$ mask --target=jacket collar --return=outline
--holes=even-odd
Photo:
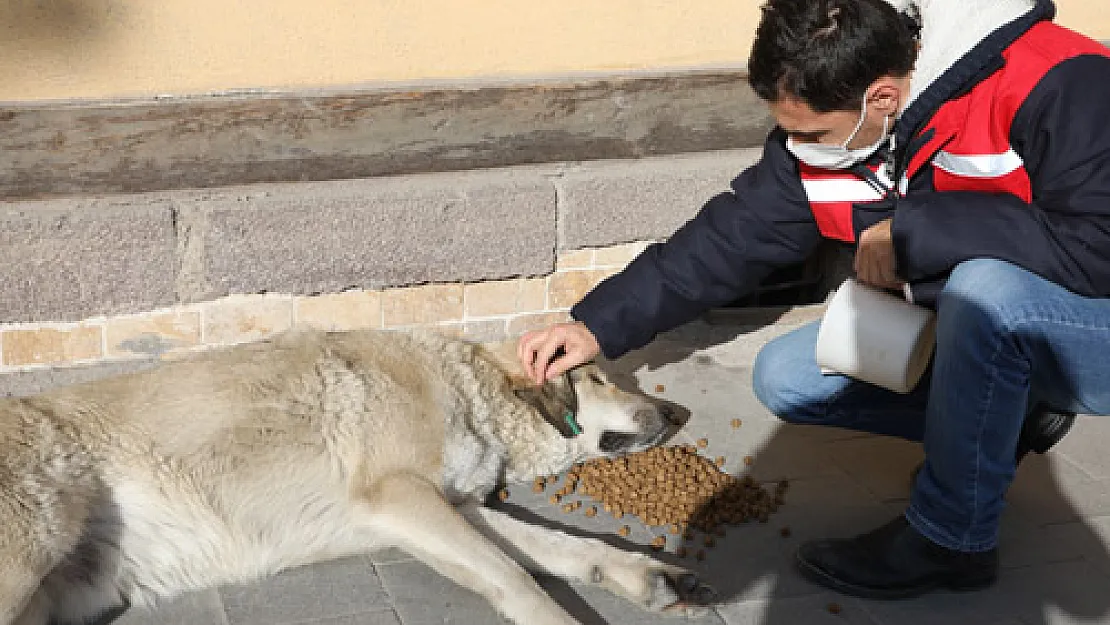
[[[1039,22],[1052,19],[1055,15],[1055,6],[1051,0],[1038,0],[1032,8],[1010,21],[1003,23],[989,32],[964,54],[952,63],[919,91],[902,113],[895,125],[894,134],[899,154],[895,155],[898,172],[904,171],[907,163],[906,153],[914,151],[910,145],[912,139],[928,122],[944,103],[965,93],[1004,65],[1003,53],[1011,44]],[[922,15],[926,23],[922,34],[923,46],[929,45],[929,14],[927,6]],[[951,29],[959,25],[947,24]]]

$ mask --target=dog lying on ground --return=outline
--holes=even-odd
[[[595,365],[586,365],[538,388],[509,373],[507,359],[477,345],[432,334],[369,331],[330,333],[294,332],[270,341],[197,354],[149,371],[65,388],[34,397],[0,400],[0,624],[82,623],[122,604],[143,606],[191,590],[251,580],[294,566],[396,546],[486,599],[511,622],[530,625],[568,625],[577,621],[540,589],[527,570],[602,586],[650,610],[695,614],[712,592],[687,571],[603,543],[528,524],[481,505],[499,483],[524,481],[565,470],[580,460],[647,449],[669,434],[668,414],[647,398],[618,391]]]

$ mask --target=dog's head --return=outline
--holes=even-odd
[[[675,412],[670,406],[651,401],[648,397],[625,392],[610,382],[604,373],[596,364],[586,363],[540,386],[523,386],[516,389],[516,395],[532,406],[567,439],[574,439],[588,456],[612,456],[640,451],[659,444],[667,437],[675,423]]]

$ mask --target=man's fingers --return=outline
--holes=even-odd
[[[518,356],[524,369],[525,375],[534,381],[539,378],[537,352],[542,345],[546,334],[538,332],[531,332],[522,337],[518,345]]]
[[[855,265],[856,276],[862,282],[866,284],[872,284],[874,280],[873,271],[873,260],[867,252],[866,248],[862,247],[857,251]]]
[[[544,330],[534,331],[522,336],[518,344],[518,356],[527,377],[537,384],[542,384],[547,375],[550,362],[560,347],[564,346],[566,338],[564,333],[557,328],[548,328]]]
[[[888,289],[897,288],[899,281],[895,268],[895,260],[893,255],[885,254],[878,257],[878,262],[877,269],[880,275],[878,277],[882,283],[882,287]]]
[[[575,365],[574,359],[569,352],[566,355],[550,363],[542,379],[546,381],[556,378],[564,373]]]
[[[531,363],[534,355],[530,349],[530,345],[534,336],[534,332],[525,333],[518,341],[517,352],[518,359],[526,366]]]
[[[593,358],[599,350],[596,340],[585,326],[575,323],[564,323],[528,333],[521,337],[518,344],[518,357],[526,375],[534,382],[538,384],[562,374],[568,370]]]
[[[873,254],[871,261],[871,274],[870,278],[873,284],[880,287],[885,281],[884,277],[883,260],[880,254]]]
[[[564,346],[565,339],[561,336],[555,336],[549,335],[536,352],[535,370],[536,374],[534,380],[537,384],[541,384],[550,377],[550,369],[552,365],[552,360],[559,347]]]
[[[548,380],[555,378],[569,370],[586,362],[591,358],[586,348],[576,342],[569,342],[564,344],[565,354],[550,365],[545,379]]]

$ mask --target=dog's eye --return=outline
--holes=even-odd
[[[588,379],[594,384],[600,385],[604,385],[605,383],[599,376],[593,373],[588,374]]]

